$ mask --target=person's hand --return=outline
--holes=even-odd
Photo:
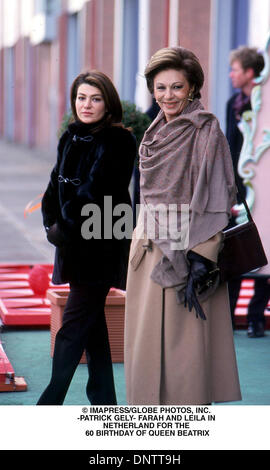
[[[196,292],[194,286],[194,282],[192,278],[191,274],[189,274],[185,293],[185,297],[184,304],[186,308],[187,306],[190,312],[194,306],[197,318],[199,315],[203,320],[204,318],[205,321],[206,317],[200,304],[197,298]]]
[[[196,287],[204,282],[207,277],[209,271],[205,263],[197,258],[189,257],[190,265],[190,274],[193,280],[194,284],[195,288]]]
[[[214,265],[212,262],[194,252],[190,251],[187,256],[189,261],[190,265],[187,284],[185,294],[185,299],[184,303],[186,308],[187,306],[190,312],[194,306],[196,312],[196,316],[200,316],[204,321],[206,318],[202,308],[197,298],[196,291],[195,289],[205,285],[209,276],[210,271],[213,269]]]
[[[61,231],[57,222],[52,225],[53,226],[47,227],[46,226],[46,230],[47,238],[49,242],[57,247],[59,247],[64,244],[65,238],[62,231]]]

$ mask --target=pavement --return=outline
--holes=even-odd
[[[26,216],[24,214],[26,206],[32,201],[35,203],[39,201],[38,196],[44,192],[48,183],[51,171],[56,160],[56,149],[51,151],[35,149],[3,140],[0,140],[0,257],[0,263],[13,264],[39,264],[52,264],[54,257],[54,247],[48,243],[42,223],[41,211],[38,209]]]

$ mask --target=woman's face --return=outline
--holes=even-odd
[[[103,96],[101,92],[98,88],[88,84],[84,83],[78,87],[75,103],[76,112],[79,119],[84,123],[89,124],[97,122],[101,120],[104,116],[106,111],[105,104]]]
[[[164,112],[166,120],[169,121],[177,117],[188,103],[188,97],[191,90],[191,87],[184,74],[182,71],[173,69],[169,69],[158,72],[154,79],[154,96],[156,100],[160,107]]]

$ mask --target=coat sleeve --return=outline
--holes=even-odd
[[[213,236],[206,241],[199,244],[192,248],[192,252],[193,251],[215,263],[217,262],[218,256],[223,238],[222,233],[223,232],[219,232]]]
[[[53,225],[57,221],[59,212],[58,191],[58,182],[59,166],[62,156],[62,151],[66,136],[66,132],[60,139],[58,144],[57,151],[57,159],[56,163],[51,172],[50,179],[42,199],[41,208],[43,220],[43,224],[45,227],[49,227]]]

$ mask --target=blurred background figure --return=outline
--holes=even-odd
[[[258,77],[264,66],[264,60],[262,54],[258,52],[256,48],[252,48],[244,46],[240,46],[239,48],[232,51],[230,57],[230,67],[231,65],[230,77],[233,88],[237,89],[237,92],[227,101],[226,118],[226,136],[229,142],[237,183],[245,195],[245,187],[243,184],[242,179],[239,175],[237,169],[238,162],[243,142],[243,137],[241,132],[238,127],[243,112],[251,109],[251,105],[250,98],[252,90],[255,84],[254,82],[254,78]]]
[[[251,105],[250,98],[252,90],[255,84],[254,79],[259,76],[264,66],[264,60],[262,54],[254,47],[240,46],[231,52],[230,57],[230,64],[231,68],[230,75],[232,86],[238,91],[227,101],[226,112],[226,134],[230,147],[237,185],[244,197],[246,193],[243,181],[238,172],[238,162],[243,142],[243,136],[238,126],[243,112],[251,109]],[[249,337],[260,337],[264,335],[264,323],[265,325],[264,311],[268,303],[270,292],[270,288],[267,277],[254,278],[254,296],[249,305],[247,318],[248,326],[247,333]],[[232,321],[234,326],[234,314],[241,286],[241,278],[237,278],[229,283],[229,290]],[[230,226],[236,225],[235,217],[233,217]],[[241,203],[240,198],[237,203]]]

